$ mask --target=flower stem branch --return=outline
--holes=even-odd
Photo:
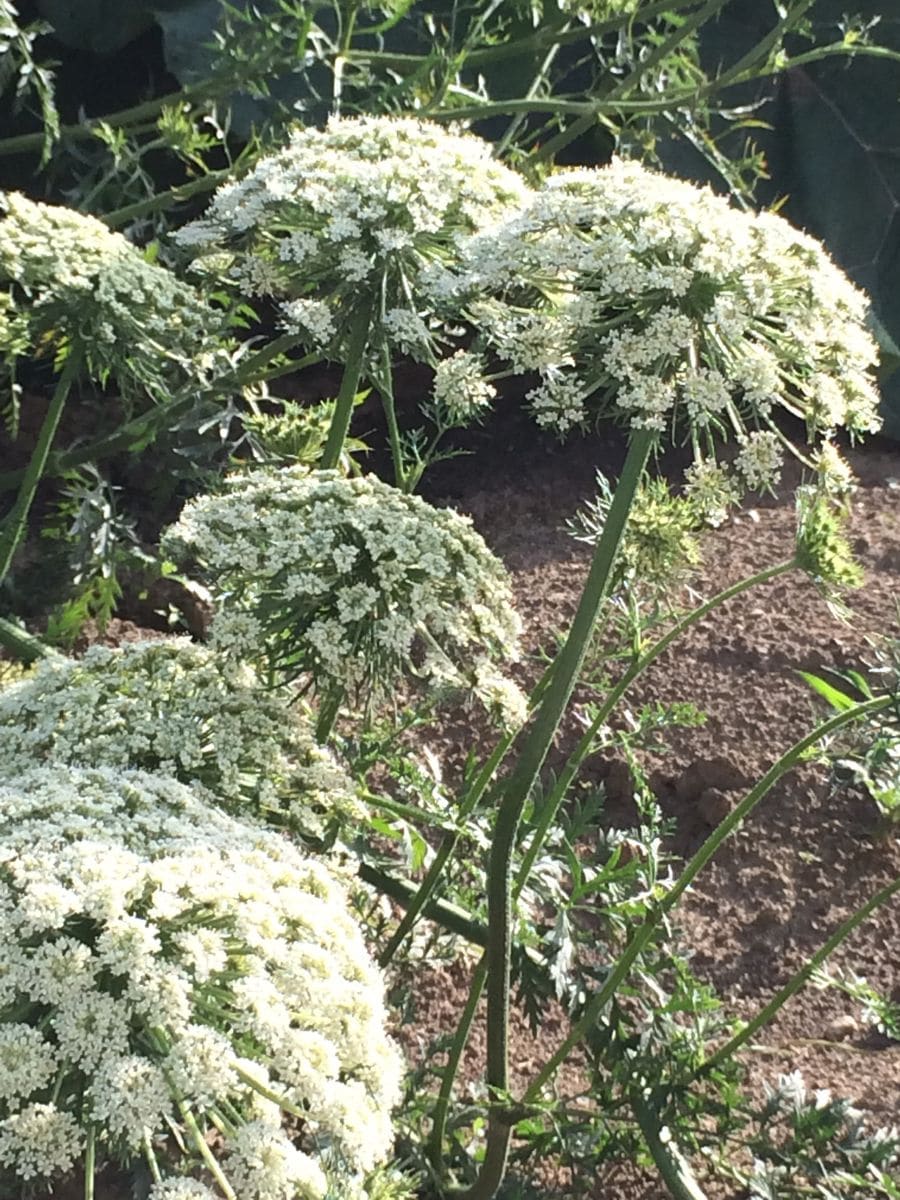
[[[81,351],[73,348],[69,353],[46,412],[31,458],[24,473],[16,500],[0,527],[0,583],[8,573],[17,548],[24,534],[30,509],[39,483],[45,469],[51,448],[67,398],[80,370],[82,359]]]
[[[369,314],[363,310],[358,310],[353,317],[350,327],[344,371],[321,463],[322,469],[334,469],[338,466],[350,423],[354,401],[358,388],[370,326]]]
[[[554,822],[558,810],[580,766],[591,751],[598,733],[632,684],[673,643],[688,629],[721,605],[751,588],[770,581],[795,569],[795,560],[789,560],[765,569],[724,589],[685,615],[661,638],[632,664],[609,692],[558,777],[551,792],[542,806],[538,825],[535,829],[517,875],[516,887],[519,892],[527,881],[535,861]]]
[[[703,1077],[721,1063],[727,1060],[761,1028],[769,1022],[783,1005],[804,986],[814,972],[852,932],[878,908],[900,892],[900,876],[876,893],[841,924],[826,941],[757,1014],[736,1034],[717,1050],[696,1072],[696,1077]]]
[[[487,956],[488,1027],[487,1082],[492,1100],[485,1157],[479,1176],[467,1195],[468,1200],[490,1200],[504,1179],[512,1128],[507,1114],[502,1111],[500,1099],[509,1091],[509,1002],[512,913],[511,864],[523,809],[536,782],[575,685],[609,585],[618,549],[655,437],[650,430],[634,432],[604,529],[595,549],[590,571],[569,635],[552,668],[547,688],[534,720],[523,731],[518,759],[508,780],[498,790],[502,796],[491,851],[488,882],[489,932]]]
[[[747,794],[727,818],[716,827],[692,857],[674,885],[656,905],[637,929],[601,988],[590,1000],[566,1037],[525,1092],[524,1103],[533,1103],[557,1069],[593,1026],[668,912],[672,910],[725,840],[764,797],[779,779],[801,761],[805,752],[820,740],[846,725],[887,707],[891,702],[891,696],[882,696],[856,705],[823,722],[787,750]]]

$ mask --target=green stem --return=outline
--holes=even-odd
[[[876,909],[900,892],[900,877],[880,890],[843,922],[827,940],[740,1032],[735,1035],[715,1052],[695,1074],[699,1077],[705,1076],[717,1066],[729,1058],[761,1028],[766,1025],[784,1004],[803,987],[813,973],[853,931],[860,924]]]
[[[0,645],[9,651],[17,661],[29,664],[44,658],[60,657],[56,651],[18,625],[6,618],[0,617]]]
[[[92,1124],[88,1127],[84,1161],[84,1200],[94,1200],[95,1192],[96,1141],[96,1127]]]
[[[637,1121],[654,1162],[665,1184],[674,1200],[707,1200],[695,1177],[688,1162],[674,1143],[663,1138],[658,1117],[639,1090],[635,1089],[629,1093],[629,1099]]]
[[[157,1159],[153,1149],[149,1132],[145,1127],[142,1140],[144,1156],[153,1179],[154,1183],[158,1185],[162,1183],[162,1177]]]
[[[407,491],[407,483],[404,466],[402,446],[397,418],[393,382],[393,374],[390,351],[386,339],[382,346],[382,365],[383,377],[378,381],[378,385],[387,424],[394,470],[395,486],[402,491]]]
[[[332,420],[320,466],[324,469],[337,469],[350,423],[354,401],[358,388],[369,331],[370,321],[368,313],[363,308],[354,315],[350,328],[345,366]]]
[[[315,729],[316,740],[321,745],[326,745],[335,725],[345,693],[343,687],[338,687],[334,691],[323,696],[320,706]]]
[[[113,455],[140,442],[146,445],[153,441],[162,428],[171,427],[174,422],[191,411],[197,402],[197,395],[193,392],[168,404],[156,406],[121,426],[114,432],[85,445],[49,457],[47,474],[59,475],[84,463]],[[291,363],[285,368],[267,369],[268,364],[275,358],[298,344],[299,339],[294,335],[283,335],[247,357],[230,376],[224,376],[214,381],[214,390],[238,389],[286,373],[292,373],[323,361],[320,353],[311,353]],[[0,492],[18,485],[24,477],[25,471],[0,472]]]
[[[471,917],[464,909],[445,901],[431,898],[421,906],[420,912],[440,925],[449,932],[463,937],[469,942],[482,948],[487,944],[488,934],[485,926]],[[360,862],[357,869],[359,878],[406,909],[416,901],[419,888],[368,863]]]
[[[439,883],[445,867],[455,850],[460,839],[462,827],[482,799],[483,795],[514,739],[514,733],[507,733],[499,742],[479,773],[460,805],[456,818],[457,830],[450,831],[443,837],[434,857],[396,929],[379,957],[379,965],[383,967],[390,962],[430,901]]]
[[[89,140],[95,136],[95,128],[100,125],[123,127],[157,116],[167,105],[186,101],[194,97],[204,98],[203,84],[198,84],[116,112],[103,117],[88,119],[80,123],[61,127],[58,140]],[[15,136],[0,140],[0,156],[41,151],[44,141],[44,133],[35,133]],[[208,91],[205,98],[212,98],[212,94]]]
[[[465,58],[466,68],[479,67],[507,58],[523,56],[556,45],[567,45],[617,32],[639,17],[643,22],[661,14],[695,7],[699,0],[658,0],[635,13],[625,13],[607,20],[560,31],[543,29],[535,34],[515,41],[500,43],[470,51]],[[349,59],[400,72],[418,68],[429,59],[421,55],[376,51],[352,50],[345,56]]]
[[[154,212],[163,211],[177,204],[183,203],[194,196],[213,189],[220,184],[235,177],[232,167],[215,171],[211,171],[199,177],[103,215],[99,219],[110,228],[115,228]]]
[[[487,955],[483,954],[475,968],[466,1004],[457,1026],[442,1075],[441,1085],[432,1115],[432,1128],[426,1148],[426,1154],[435,1172],[440,1176],[443,1159],[443,1151],[447,1120],[454,1085],[487,977]]]
[[[689,628],[704,618],[717,607],[745,591],[793,570],[796,565],[792,559],[763,570],[724,589],[680,619],[672,628],[626,670],[622,677],[610,691],[560,773],[540,812],[540,819],[519,868],[516,881],[517,895],[527,881],[536,859],[555,820],[558,809],[581,764],[591,752],[596,736],[634,681]]]
[[[758,43],[714,81],[709,87],[717,90],[742,81],[743,77],[748,71],[752,71],[768,58],[769,53],[780,43],[786,33],[797,26],[805,13],[817,0],[798,0],[795,4]]]
[[[184,1101],[178,1099],[177,1104],[183,1120],[200,1155],[226,1200],[238,1200],[236,1194],[228,1181],[205,1139],[199,1127],[193,1114]]]
[[[766,582],[793,569],[796,564],[791,560],[764,570],[726,588],[686,615],[662,638],[628,669],[609,694],[569,759],[541,810],[541,819],[533,834],[516,876],[513,892],[515,899],[521,894],[562,801],[580,765],[591,751],[597,733],[633,682],[681,635],[715,608],[752,587]],[[456,1074],[486,978],[486,957],[481,958],[473,978],[466,1006],[456,1032],[433,1116],[433,1128],[429,1143],[429,1157],[437,1170],[443,1142],[446,1118]]]
[[[623,80],[603,98],[603,107],[614,108],[640,84],[641,79],[663,61],[688,37],[726,4],[729,0],[708,0],[703,8],[689,17],[642,62],[627,78]],[[542,146],[532,157],[534,162],[551,161],[557,153],[591,127],[599,114],[597,111],[583,114],[572,125],[561,131]]]
[[[568,637],[553,665],[547,688],[535,719],[524,731],[519,757],[508,780],[504,783],[491,852],[488,883],[489,921],[487,1005],[487,1082],[491,1097],[486,1154],[479,1176],[467,1195],[468,1200],[490,1200],[504,1178],[512,1127],[496,1101],[508,1091],[508,1056],[511,931],[512,922],[511,863],[523,809],[536,782],[575,685],[611,579],[616,555],[654,440],[653,431],[641,430],[634,433],[602,534],[595,549],[589,575]]]
[[[779,779],[799,762],[807,750],[820,740],[853,721],[861,719],[888,706],[891,702],[891,696],[881,696],[854,706],[826,720],[788,749],[748,793],[727,818],[720,823],[695,853],[676,882],[637,929],[603,985],[587,1004],[582,1015],[526,1091],[523,1102],[532,1103],[539,1097],[543,1088],[572,1050],[592,1027],[667,913],[674,907],[724,841],[763,798]]]
[[[16,550],[24,534],[28,515],[40,480],[44,472],[50,450],[68,395],[81,367],[81,352],[75,349],[71,349],[51,399],[28,465],[24,473],[17,498],[0,527],[0,583],[8,573]]]

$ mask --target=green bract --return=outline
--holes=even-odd
[[[334,472],[294,469],[261,470],[228,478],[223,493],[193,499],[163,539],[164,551],[182,561],[193,559],[213,593],[218,607],[211,629],[213,645],[242,659],[262,660],[286,675],[310,674],[320,694],[366,694],[394,683],[403,674],[416,675],[436,687],[467,688],[511,716],[521,715],[522,697],[493,664],[516,658],[519,627],[505,570],[466,519],[390,487],[373,476],[345,479]]]
[[[864,325],[867,300],[832,263],[822,246],[775,215],[743,213],[710,191],[648,171],[637,163],[617,160],[604,169],[555,175],[516,216],[463,244],[459,269],[431,268],[423,284],[437,307],[466,305],[476,330],[474,349],[485,348],[518,373],[538,373],[541,382],[528,395],[537,423],[562,434],[598,415],[614,416],[632,428],[659,431],[687,428],[699,462],[722,436],[740,442],[734,474],[742,489],[769,488],[779,474],[783,441],[773,421],[778,408],[803,417],[817,434],[845,426],[854,435],[878,429],[877,396],[869,376],[878,351]]]
[[[143,1155],[155,1171],[175,1175],[201,1165],[243,1200],[324,1198],[330,1178],[352,1182],[386,1156],[391,1143],[390,1109],[399,1097],[400,1059],[386,1034],[381,982],[349,911],[345,890],[327,865],[304,858],[284,837],[210,807],[205,791],[142,772],[55,767],[38,769],[0,783],[0,1170],[8,1176],[2,1195],[20,1194],[26,1181],[62,1175],[84,1156],[92,1139],[98,1166],[110,1158],[126,1163]],[[150,1193],[159,1198],[215,1194],[174,1181]],[[218,1128],[214,1158],[206,1138]]]
[[[274,692],[265,690],[248,666],[238,666],[184,639],[130,644],[114,650],[94,645],[82,659],[44,659],[29,677],[0,691],[0,777],[43,761],[159,771],[187,783],[202,782],[219,803],[237,810],[247,809],[306,834],[321,836],[330,822],[351,816],[357,811],[352,784],[327,751],[317,745],[302,714]]]
[[[224,277],[245,294],[277,299],[285,327],[318,348],[338,341],[350,313],[362,307],[369,313],[373,336],[414,354],[427,349],[430,339],[428,324],[420,313],[418,278],[425,263],[453,258],[457,236],[489,225],[528,193],[520,177],[491,158],[491,145],[473,136],[453,133],[421,120],[366,117],[330,120],[325,130],[299,129],[284,150],[261,160],[245,179],[220,187],[204,217],[179,231],[174,240],[199,255],[199,264]]]
[[[36,203],[14,192],[0,195],[0,353],[11,371],[19,358],[51,356],[57,362],[72,352],[81,354],[87,375],[103,384],[111,375],[124,393],[147,391],[163,394],[176,382],[205,379],[213,363],[210,340],[222,321],[193,288],[177,280],[172,273],[151,263],[132,244],[94,218],[68,209]]]

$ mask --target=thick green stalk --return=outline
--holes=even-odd
[[[463,909],[446,901],[431,898],[421,907],[424,914],[449,932],[461,936],[471,943],[483,948],[487,942],[487,929],[483,924],[475,920]],[[416,902],[418,890],[415,885],[394,876],[368,863],[360,862],[356,870],[360,879],[405,908]]]
[[[629,1099],[637,1121],[654,1162],[665,1184],[674,1200],[707,1200],[694,1175],[689,1164],[679,1149],[671,1140],[664,1140],[657,1115],[640,1091],[636,1089],[629,1093]]]
[[[234,168],[224,168],[216,171],[211,171],[197,178],[171,188],[103,215],[99,219],[110,228],[116,228],[154,212],[163,211],[177,204],[183,203],[194,196],[212,190],[221,183],[234,178]]]
[[[96,1127],[92,1124],[88,1127],[84,1160],[84,1200],[94,1200],[95,1192],[96,1146]]]
[[[770,567],[727,587],[687,614],[625,671],[622,677],[610,691],[560,773],[552,790],[542,806],[539,823],[535,829],[517,875],[516,888],[518,893],[527,881],[535,861],[554,822],[559,808],[581,764],[590,753],[597,734],[634,681],[674,642],[688,629],[722,604],[753,587],[767,582],[794,569],[796,565],[792,559]]]
[[[853,721],[861,719],[888,706],[891,702],[891,696],[883,696],[861,703],[826,720],[788,749],[748,793],[727,818],[720,823],[692,857],[674,885],[657,903],[654,909],[637,929],[603,985],[587,1004],[582,1015],[525,1092],[524,1103],[534,1103],[557,1069],[593,1026],[668,912],[672,910],[725,840],[763,798],[779,779],[800,761],[807,750],[820,740]]]
[[[608,589],[618,549],[654,440],[652,431],[640,430],[634,433],[602,534],[596,546],[589,574],[568,638],[553,665],[546,691],[534,720],[523,733],[518,759],[508,780],[498,789],[502,796],[495,827],[489,867],[488,890],[489,911],[487,1081],[492,1100],[485,1160],[478,1178],[467,1196],[469,1200],[490,1200],[504,1178],[512,1127],[498,1103],[508,1090],[508,1035],[512,912],[511,865],[523,809],[539,775],[575,685]]]
[[[351,419],[354,401],[358,388],[369,331],[370,323],[368,312],[360,308],[353,317],[349,333],[346,362],[330,428],[320,465],[324,469],[333,469],[338,466]]]
[[[761,1028],[766,1025],[784,1004],[803,987],[816,969],[822,965],[836,948],[876,909],[900,892],[900,877],[874,894],[869,900],[846,919],[827,940],[740,1032],[736,1034],[717,1050],[696,1072],[698,1077],[703,1077],[721,1063],[727,1060]]]
[[[404,465],[402,444],[397,420],[393,381],[393,372],[389,345],[386,340],[382,347],[382,377],[377,381],[387,424],[394,470],[395,486],[402,491],[413,490],[408,488]]]
[[[514,899],[518,899],[529,877],[535,861],[553,824],[559,807],[580,765],[591,751],[596,735],[632,683],[681,635],[715,608],[752,587],[769,581],[795,568],[793,559],[766,569],[723,590],[685,616],[627,670],[607,696],[591,724],[570,756],[555,785],[541,809],[541,817],[517,872],[513,890]],[[459,1062],[465,1046],[475,1009],[482,993],[486,977],[486,960],[483,956],[473,978],[467,1003],[456,1033],[433,1117],[433,1131],[429,1143],[429,1156],[433,1162],[443,1141],[447,1110]]]
[[[44,471],[50,451],[68,395],[81,367],[81,353],[72,348],[66,361],[50,402],[28,465],[24,473],[17,498],[0,527],[0,583],[8,573],[16,550],[24,534],[30,509],[39,483]]]
[[[448,1113],[454,1085],[487,977],[487,956],[485,952],[479,960],[474,972],[466,1004],[457,1026],[442,1075],[439,1094],[432,1113],[432,1128],[425,1151],[434,1170],[440,1176],[443,1159],[443,1151]]]
[[[425,875],[399,924],[379,957],[379,965],[384,967],[391,961],[399,947],[409,934],[436,890],[446,865],[455,850],[460,839],[463,823],[476,808],[514,738],[513,733],[507,733],[499,742],[479,773],[460,805],[456,818],[457,829],[445,834]]]
[[[59,657],[56,651],[9,619],[0,617],[0,645],[9,651],[17,661],[28,664],[38,661],[43,658]]]
[[[343,687],[338,687],[333,691],[322,696],[315,729],[316,741],[321,745],[326,745],[336,722],[345,693]]]

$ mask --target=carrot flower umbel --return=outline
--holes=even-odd
[[[238,820],[213,806],[204,788],[146,772],[55,765],[0,779],[0,1119],[0,1172],[8,1196],[63,1175],[83,1159],[88,1172],[112,1159],[126,1165],[144,1157],[157,1181],[154,1197],[235,1196],[250,1200],[279,1196],[321,1200],[331,1187],[354,1183],[388,1155],[392,1140],[391,1110],[399,1097],[401,1058],[386,1032],[382,985],[351,912],[345,886],[328,864],[305,857],[287,839],[251,820]],[[176,1178],[199,1168],[217,1184],[214,1192]]]
[[[162,541],[166,553],[182,562],[193,562],[218,606],[210,628],[212,644],[228,655],[265,665],[280,678],[307,678],[322,698],[344,695],[375,698],[404,677],[417,677],[432,689],[469,692],[510,719],[520,716],[525,701],[503,673],[504,664],[518,657],[519,624],[506,571],[465,517],[403,493],[372,476],[345,479],[333,471],[254,470],[226,480],[223,492],[192,499]]]

